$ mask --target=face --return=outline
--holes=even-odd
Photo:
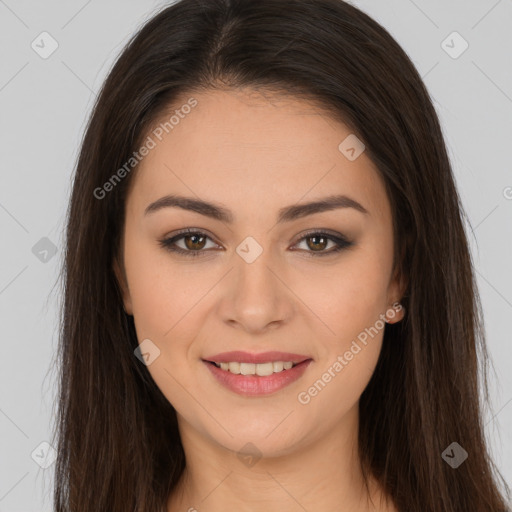
[[[124,307],[134,318],[138,340],[149,354],[148,371],[179,415],[180,432],[192,431],[232,451],[251,441],[262,454],[285,454],[314,442],[332,432],[357,410],[358,401],[374,370],[379,355],[386,313],[391,323],[401,319],[401,313],[389,309],[401,296],[393,271],[393,232],[390,206],[379,173],[364,151],[355,159],[342,143],[352,132],[303,100],[258,94],[250,90],[194,93],[197,106],[185,110],[171,130],[154,130],[149,134],[155,144],[139,165],[127,199],[121,263],[114,268],[124,294]],[[335,195],[346,198],[328,208],[300,208],[303,204],[320,202]],[[172,195],[212,204],[215,208],[184,202],[180,206],[160,199]],[[265,374],[282,367],[278,361],[301,363],[269,375],[242,375],[255,371]],[[270,352],[283,352],[289,355],[263,354],[260,366],[250,365],[251,357]],[[233,361],[228,370],[206,361]],[[187,103],[189,96],[182,97],[176,107]],[[218,356],[236,350],[246,354]]]

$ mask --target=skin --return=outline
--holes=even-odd
[[[125,312],[133,316],[139,341],[150,339],[161,353],[148,367],[152,377],[176,410],[188,466],[177,488],[169,497],[168,512],[196,510],[212,512],[229,510],[266,511],[395,511],[375,481],[371,480],[369,494],[363,485],[357,453],[358,401],[376,366],[385,329],[380,329],[340,372],[307,404],[298,403],[298,393],[308,390],[366,328],[373,326],[402,297],[402,286],[393,271],[393,232],[390,206],[380,174],[365,152],[351,162],[337,147],[352,132],[304,100],[246,90],[205,91],[194,95],[199,104],[142,160],[127,197],[121,260],[114,268],[123,291]],[[277,350],[307,355],[314,359],[301,378],[282,390],[262,398],[237,395],[217,382],[201,359],[232,349],[256,353]],[[217,203],[232,211],[235,219],[231,225],[184,209],[168,207],[144,216],[146,206],[171,192]],[[276,225],[278,210],[285,206],[312,201],[335,193],[344,194],[364,205],[368,215],[351,208],[338,208]],[[196,228],[210,237],[199,246],[203,256],[193,257],[171,253],[157,243],[185,228]],[[316,228],[345,235],[355,245],[324,257],[313,254],[334,248],[334,241],[299,240],[305,231]],[[235,250],[250,235],[264,250],[250,265]],[[248,441],[257,447],[261,458],[250,468],[236,455]],[[181,249],[191,251],[198,247],[197,239],[183,238],[175,242]],[[403,309],[388,320],[390,324],[403,319]],[[177,100],[176,106],[184,104],[190,95]]]

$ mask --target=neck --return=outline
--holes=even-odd
[[[373,478],[366,489],[360,468],[357,439],[358,414],[356,405],[338,429],[310,442],[303,440],[299,449],[292,447],[284,454],[277,457],[265,456],[244,463],[236,453],[206,438],[180,418],[180,432],[187,462],[186,468],[176,488],[168,500],[168,512],[203,510],[210,512],[218,512],[234,509],[249,509],[253,512],[266,512],[270,509],[278,509],[282,511],[321,510],[336,510],[342,512],[394,511],[393,507],[387,508],[383,500],[383,495]]]

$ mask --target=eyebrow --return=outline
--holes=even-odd
[[[230,224],[234,222],[234,216],[232,212],[224,207],[218,204],[201,200],[195,198],[176,195],[166,195],[147,206],[144,213],[146,215],[160,210],[164,208],[175,207],[190,211]],[[313,214],[340,208],[352,208],[368,216],[369,212],[357,201],[345,195],[331,195],[311,202],[284,207],[279,210],[278,215],[277,223],[289,222]]]

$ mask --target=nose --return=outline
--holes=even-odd
[[[234,267],[227,277],[224,287],[219,312],[224,322],[253,334],[265,332],[290,322],[295,309],[294,296],[286,282],[286,277],[281,268],[271,256],[270,251],[264,251],[250,263],[238,255],[234,255]]]

